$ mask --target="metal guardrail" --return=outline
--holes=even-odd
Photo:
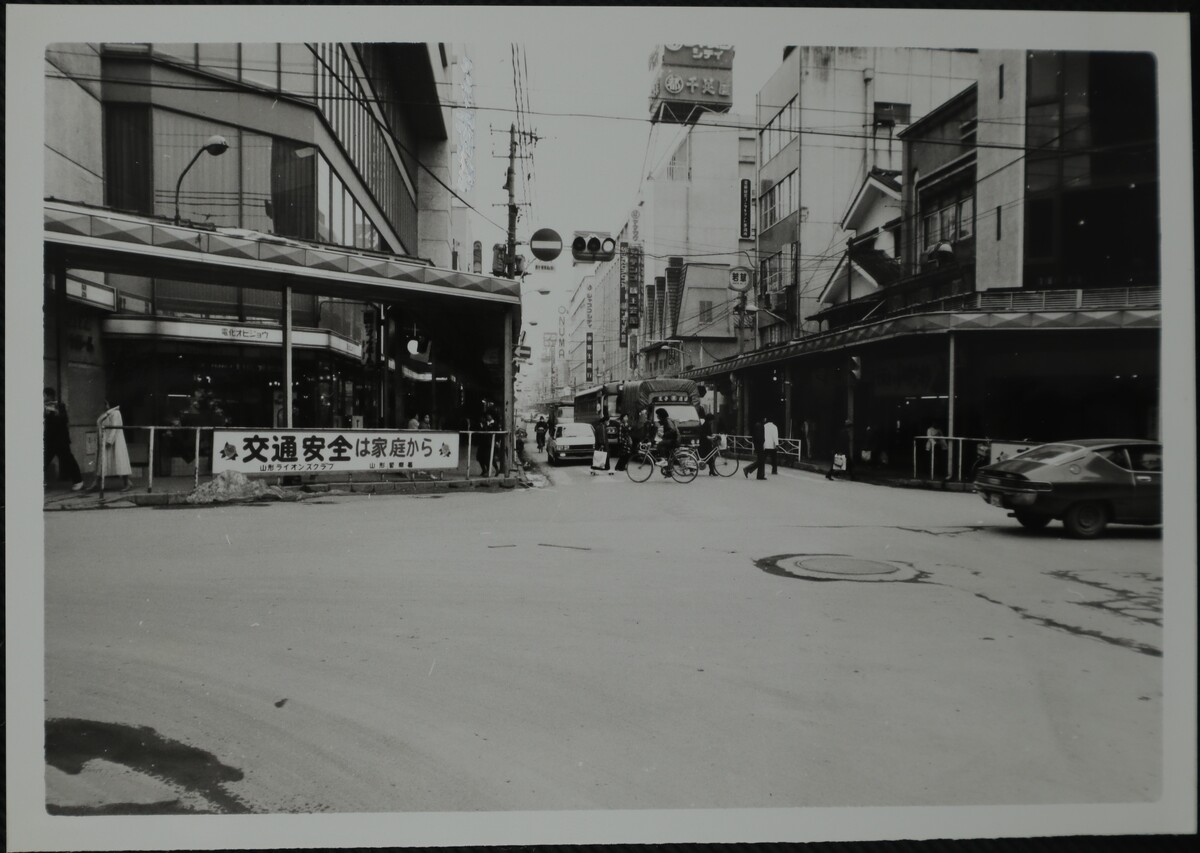
[[[744,454],[752,457],[754,453],[752,436],[726,434],[722,436],[725,440],[725,448],[738,455]],[[801,439],[779,438],[777,447],[780,458],[794,458],[798,461],[802,461],[802,443]]]
[[[112,430],[133,431],[143,430],[148,432],[148,446],[146,463],[147,477],[147,492],[153,492],[156,438],[164,433],[193,432],[193,488],[199,488],[201,460],[201,436],[204,431],[227,430],[268,429],[261,427],[171,425],[167,426],[149,425],[123,425],[119,427],[99,427],[97,452],[98,460],[97,481],[99,496],[104,499],[106,473],[105,433]],[[458,434],[461,443],[462,435],[468,437],[465,459],[467,480],[471,479],[472,456],[471,447],[474,436],[489,436],[488,471],[480,475],[487,477],[495,464],[497,445],[497,439],[506,435],[505,431],[460,430]],[[410,430],[396,430],[404,433]]]
[[[993,443],[1010,443],[995,439],[973,437],[920,435],[913,438],[913,478],[918,479],[919,457],[929,462],[929,480],[953,480],[965,483],[965,477],[973,477],[976,468],[990,461],[989,454]]]

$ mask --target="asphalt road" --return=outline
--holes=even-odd
[[[47,801],[54,814],[373,812],[1105,803],[1151,801],[1159,795],[1162,756],[1162,545],[1160,531],[1117,527],[1098,542],[1068,541],[1059,525],[1030,533],[971,494],[899,490],[786,471],[766,481],[701,477],[687,486],[656,478],[642,485],[577,466],[552,469],[539,487],[495,494],[325,498],[295,504],[45,514]]]

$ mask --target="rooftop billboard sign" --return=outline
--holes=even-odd
[[[649,66],[652,76],[649,106],[651,114],[659,121],[680,123],[692,120],[698,112],[728,112],[732,105],[732,73],[734,48],[728,44],[715,46],[669,44],[657,46],[650,56]]]

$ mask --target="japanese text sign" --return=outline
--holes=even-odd
[[[294,430],[218,430],[214,431],[213,474],[234,471],[245,474],[286,474],[367,471],[381,472],[457,468],[459,460],[459,441],[457,433],[414,430]]]

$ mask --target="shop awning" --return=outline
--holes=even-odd
[[[434,299],[472,300],[520,306],[519,281],[437,268],[414,259],[303,242],[240,229],[188,227],[164,220],[49,199],[44,204],[44,243],[47,260],[61,260],[67,267],[227,284],[234,280],[240,284],[271,288],[290,285],[298,291],[345,296],[363,300],[383,300],[415,295]]]
[[[1098,291],[1016,291],[1002,294],[979,292],[943,300],[921,312],[889,317],[878,321],[808,336],[780,345],[755,351],[701,368],[684,371],[679,377],[697,380],[729,374],[738,370],[815,353],[834,352],[864,344],[905,336],[970,332],[1062,329],[1159,328],[1161,320],[1159,288],[1132,288]]]

